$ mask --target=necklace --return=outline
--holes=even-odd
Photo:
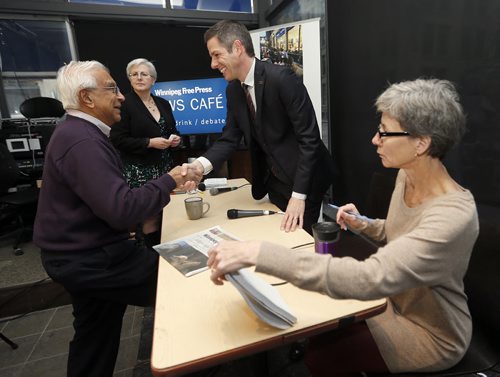
[[[157,108],[155,103],[151,97],[150,98],[147,103],[146,101],[145,104],[146,106],[150,111],[155,112],[157,111]]]

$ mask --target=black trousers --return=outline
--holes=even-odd
[[[67,377],[112,377],[120,342],[120,338],[123,316],[127,305],[146,306],[153,306],[155,302],[158,264],[158,255],[153,249],[137,246],[133,240],[128,240],[96,249],[80,251],[58,251],[42,250],[42,262],[49,276],[67,289],[72,298],[75,334],[70,344],[67,372]]]
[[[286,211],[287,205],[292,193],[292,188],[282,182],[270,173],[266,186],[270,201],[278,207],[282,211]],[[317,198],[308,196],[305,202],[305,207],[303,223],[303,229],[312,235],[312,225],[317,222],[319,217],[323,198]]]

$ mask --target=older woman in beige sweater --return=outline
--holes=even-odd
[[[473,195],[451,178],[442,162],[445,153],[461,139],[465,126],[465,117],[453,85],[449,81],[435,80],[416,80],[391,85],[375,102],[381,117],[379,128],[372,141],[385,168],[400,168],[386,220],[378,219],[370,223],[358,219],[351,213],[359,213],[353,204],[344,205],[338,210],[337,221],[343,228],[349,227],[386,244],[374,254],[362,262],[349,257],[339,258],[307,252],[292,251],[281,246],[264,242],[223,242],[210,252],[208,264],[212,269],[212,279],[217,285],[222,283],[224,274],[246,266],[257,265],[257,270],[280,277],[302,288],[321,292],[335,298],[373,299],[388,297],[388,306],[385,312],[360,324],[338,332],[331,332],[312,339],[305,359],[314,376],[346,376],[356,372],[383,372],[436,371],[448,368],[459,362],[471,341],[472,325],[463,284],[463,280],[478,231],[477,213]]]

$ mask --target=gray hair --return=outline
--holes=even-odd
[[[144,58],[138,58],[129,62],[126,68],[127,78],[130,74],[133,67],[140,65],[144,65],[148,67],[149,74],[155,79],[157,78],[157,72],[154,65],[148,60]]]
[[[204,40],[205,44],[214,37],[217,37],[221,43],[226,49],[228,52],[232,52],[232,47],[235,40],[240,40],[245,49],[248,56],[253,58],[255,54],[250,34],[245,26],[237,21],[227,20],[223,20],[218,22],[207,30],[204,35]]]
[[[95,88],[97,83],[94,72],[102,68],[108,72],[110,71],[100,62],[93,60],[91,61],[72,61],[68,64],[63,66],[58,70],[57,77],[57,85],[59,97],[63,105],[64,109],[80,109],[79,94],[80,90],[87,88]]]
[[[407,81],[393,84],[378,97],[375,104],[378,112],[385,112],[399,121],[402,129],[410,133],[413,137],[426,136],[431,137],[431,143],[427,154],[433,157],[442,159],[449,150],[459,142],[465,131],[466,118],[459,100],[459,96],[454,86],[450,81],[434,79],[419,79],[412,81]]]

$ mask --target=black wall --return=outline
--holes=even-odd
[[[354,201],[364,210],[366,206],[373,177],[392,176],[397,172],[383,168],[370,141],[380,120],[373,105],[376,97],[391,83],[423,77],[432,77],[451,80],[457,85],[468,119],[468,132],[460,145],[446,160],[447,169],[460,183],[472,191],[478,203],[499,209],[500,202],[500,0],[330,0],[327,4],[327,16],[330,63],[330,102],[333,154],[340,168],[340,178],[334,190],[334,202]]]
[[[209,56],[203,40],[203,35],[206,29],[155,23],[87,21],[74,21],[77,46],[80,60],[98,60],[109,68],[113,77],[117,82],[123,93],[127,93],[131,90],[125,71],[127,63],[136,58],[142,57],[154,62],[158,75],[157,81],[167,81],[203,78],[220,77],[219,73],[211,69]]]

